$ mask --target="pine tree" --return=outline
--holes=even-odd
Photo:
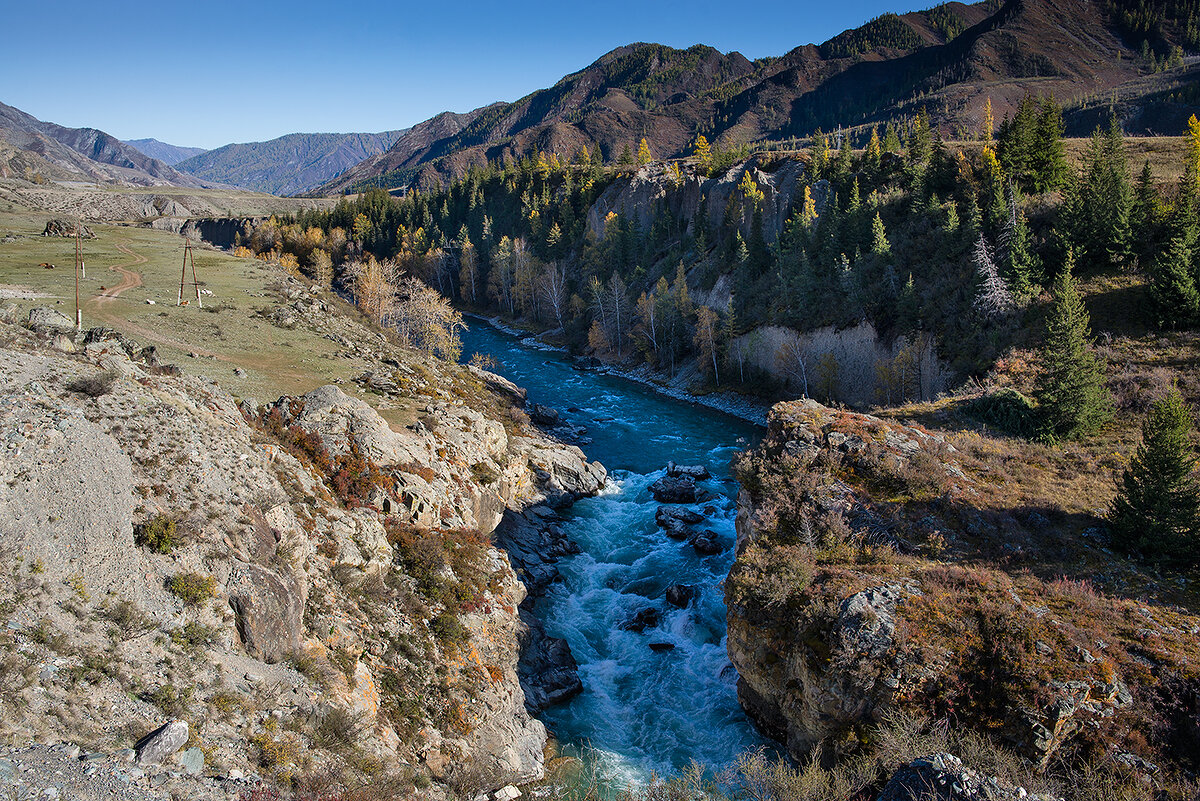
[[[1172,238],[1165,250],[1156,260],[1150,272],[1150,294],[1156,309],[1159,325],[1172,329],[1189,326],[1200,317],[1200,296],[1193,273],[1191,263],[1192,258],[1191,247],[1185,233]]]
[[[1031,251],[1029,228],[1014,186],[1010,185],[1009,190],[1008,207],[1009,215],[999,235],[999,264],[1001,273],[1009,283],[1014,294],[1019,297],[1025,297],[1032,293],[1039,271],[1037,258]]]
[[[886,235],[886,230],[880,214],[877,212],[872,222],[872,235],[871,252],[875,255],[882,258],[890,254],[891,250],[890,244]]]
[[[882,146],[876,126],[871,128],[871,135],[864,156],[864,165],[868,172],[872,176],[877,176],[881,168],[882,154]]]
[[[1184,559],[1193,564],[1199,561],[1196,548],[1200,543],[1200,491],[1194,475],[1196,461],[1189,437],[1194,419],[1176,388],[1168,396],[1156,402],[1143,426],[1143,438],[1120,483],[1120,491],[1114,502],[1109,517],[1114,545],[1123,550],[1143,552],[1148,555]]]
[[[1063,142],[1064,126],[1061,107],[1050,97],[1043,101],[1038,116],[1031,155],[1031,165],[1033,173],[1032,191],[1043,193],[1061,188],[1064,184],[1069,171]]]
[[[1159,197],[1149,159],[1146,159],[1134,191],[1133,201],[1130,212],[1130,228],[1134,249],[1140,259],[1145,260],[1154,250],[1159,234],[1156,229],[1159,215]]]
[[[989,96],[985,102],[980,139],[987,145],[991,145],[994,133],[994,115],[992,103]]]
[[[1093,431],[1111,418],[1111,398],[1104,383],[1103,364],[1091,350],[1091,334],[1088,315],[1072,274],[1073,261],[1069,256],[1053,288],[1054,304],[1048,316],[1045,340],[1039,354],[1042,367],[1035,392],[1043,422],[1042,437],[1047,440],[1076,439]]]

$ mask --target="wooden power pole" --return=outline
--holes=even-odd
[[[190,264],[197,306],[202,308],[202,301],[194,261],[194,255],[190,240],[191,239],[185,238],[185,247],[181,275],[181,279],[179,291],[177,298],[177,307],[183,304],[182,296],[189,265]]]
[[[81,222],[77,222],[75,234],[75,295],[76,317],[76,328],[77,332],[82,331],[82,316],[81,312],[79,286],[81,270],[83,265],[80,228],[81,228]]]

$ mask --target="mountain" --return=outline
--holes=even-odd
[[[189,158],[207,152],[205,148],[184,147],[168,144],[152,138],[132,140],[126,140],[125,144],[130,145],[146,155],[160,160],[169,165],[173,166]]]
[[[388,149],[407,133],[404,129],[379,133],[299,133],[286,135],[266,142],[231,144],[187,158],[177,165],[179,169],[201,178],[277,195],[291,195],[311,190],[357,164]]]
[[[369,186],[435,185],[489,160],[523,157],[541,150],[572,158],[581,147],[599,146],[606,160],[615,162],[627,146],[634,153],[643,135],[657,158],[684,155],[699,132],[724,147],[808,136],[819,129],[855,128],[912,118],[922,106],[947,136],[979,130],[985,100],[992,99],[996,121],[1013,112],[1024,94],[1053,94],[1068,106],[1068,130],[1087,133],[1113,102],[1132,132],[1177,134],[1189,108],[1200,106],[1199,71],[1183,67],[1182,49],[1200,51],[1200,13],[1193,3],[1146,4],[1126,1],[989,0],[971,6],[953,1],[922,12],[886,14],[819,45],[800,46],[780,57],[751,62],[737,53],[724,54],[700,44],[683,51],[655,44],[633,44],[614,50],[582,70],[513,103],[499,103],[462,115],[441,115],[416,126],[385,153],[356,166],[320,189],[330,195]]]
[[[131,146],[102,131],[92,128],[69,128],[42,121],[16,108],[0,103],[0,176],[11,177],[40,176],[44,179],[67,179],[125,183],[146,186],[171,185],[194,188],[210,186],[211,182],[181,173],[162,161],[148,156]]]

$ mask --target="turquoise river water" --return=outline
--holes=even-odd
[[[744,752],[767,745],[738,705],[735,692],[736,673],[727,657],[722,583],[733,561],[736,484],[730,476],[730,459],[761,434],[754,426],[713,410],[668,398],[625,378],[575,370],[565,355],[534,349],[483,322],[474,320],[464,336],[464,360],[476,352],[493,356],[501,374],[528,390],[530,400],[556,408],[568,422],[587,426],[592,443],[583,446],[586,455],[608,467],[610,480],[601,495],[576,502],[565,514],[564,529],[582,550],[558,562],[561,576],[533,606],[549,634],[567,638],[578,664],[585,691],[568,703],[546,710],[542,720],[565,747],[584,751],[607,780],[641,783],[653,772],[671,775],[694,760],[718,770]],[[707,465],[714,478],[699,484],[712,498],[690,507],[709,518],[698,528],[716,531],[727,548],[716,556],[699,557],[690,544],[669,538],[655,523],[656,503],[646,488],[664,474],[667,462]],[[624,630],[619,625],[649,606],[663,613],[660,624],[641,633]],[[699,595],[687,608],[677,609],[663,600],[665,589],[672,584],[692,585]],[[675,650],[652,651],[650,643],[671,643]]]

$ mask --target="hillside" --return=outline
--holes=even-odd
[[[58,179],[154,186],[208,187],[214,184],[182,173],[99,130],[90,128],[68,128],[39,120],[13,107],[0,103],[0,177]]]
[[[128,140],[124,143],[131,146],[150,157],[157,159],[171,166],[175,166],[180,162],[192,157],[207,152],[205,148],[189,147],[183,147],[165,143],[153,138]]]
[[[268,141],[225,145],[217,149],[196,154],[176,164],[179,170],[199,178],[277,195],[291,195],[306,192],[328,181],[349,168],[385,151],[406,135],[407,131],[389,131],[380,133],[338,133],[291,134]]]
[[[1194,88],[1199,72],[1182,70],[1168,57],[1179,44],[1195,52],[1196,11],[1185,4],[1168,6],[1152,24],[1119,2],[1011,0],[971,4],[947,3],[923,12],[885,15],[819,45],[799,46],[783,56],[752,63],[736,53],[724,54],[700,45],[682,51],[654,44],[633,44],[614,50],[581,71],[513,103],[499,103],[470,113],[466,122],[446,127],[440,117],[417,126],[387,153],[366,161],[320,188],[329,195],[367,186],[435,185],[462,174],[469,166],[542,152],[572,160],[582,147],[599,148],[606,163],[617,162],[627,147],[633,154],[644,135],[657,159],[687,154],[698,132],[725,147],[806,137],[816,131],[908,120],[923,106],[946,136],[978,128],[986,99],[991,98],[997,120],[1013,112],[1024,94],[1053,95],[1068,105],[1068,125],[1085,134],[1115,96],[1126,116],[1138,118],[1138,132],[1178,135],[1181,119],[1200,107]]]

